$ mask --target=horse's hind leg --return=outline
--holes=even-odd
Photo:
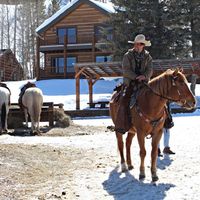
[[[156,181],[158,180],[157,171],[157,166],[156,168],[157,161],[158,149],[158,145],[160,141],[162,134],[162,128],[161,130],[153,134],[152,140],[152,144],[151,159],[151,167],[152,181]]]
[[[121,171],[123,172],[127,171],[127,168],[125,162],[124,153],[123,149],[124,150],[123,135],[117,132],[116,133],[117,141],[118,145],[118,149],[120,154],[121,160]]]
[[[140,169],[139,179],[144,179],[145,177],[145,171],[144,162],[146,154],[145,145],[145,139],[142,133],[137,133],[137,136],[140,149],[140,156],[141,160]]]
[[[126,140],[126,159],[128,167],[128,170],[132,170],[134,168],[132,164],[131,157],[131,151],[130,153],[131,149],[132,140],[135,135],[135,133],[133,132],[128,132],[128,134]]]
[[[28,129],[28,111],[25,107],[24,112],[25,116],[26,126]]]

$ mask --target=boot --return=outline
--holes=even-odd
[[[159,147],[158,150],[158,157],[163,157],[163,154],[162,156],[161,151]]]
[[[174,154],[176,153],[172,151],[171,152],[170,147],[165,147],[163,151],[164,154]]]

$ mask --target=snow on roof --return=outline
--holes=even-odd
[[[79,2],[83,1],[84,2],[83,0],[74,0],[68,3],[59,10],[49,18],[44,21],[39,27],[37,27],[36,31],[37,33],[41,32],[44,28],[48,26],[52,23],[54,22],[54,20],[58,19],[58,18],[63,16],[67,10],[68,10],[74,6]],[[105,3],[97,1],[98,0],[88,0],[88,2],[92,3],[97,6],[101,9],[109,13],[113,13],[115,12],[114,5],[110,2]]]

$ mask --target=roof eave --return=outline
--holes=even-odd
[[[53,20],[47,25],[40,29],[41,30],[36,31],[37,34],[42,34],[44,32],[50,27],[61,19],[65,16],[72,12],[74,10],[80,5],[83,3],[86,3],[94,7],[104,14],[109,16],[111,13],[103,9],[94,3],[90,1],[86,0],[79,0],[64,12],[56,18]]]

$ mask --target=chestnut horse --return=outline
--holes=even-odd
[[[165,107],[167,101],[175,102],[181,106],[187,109],[193,109],[196,104],[195,98],[188,87],[186,78],[179,69],[174,70],[168,69],[167,71],[158,76],[154,78],[140,90],[135,105],[131,108],[132,126],[128,133],[126,140],[126,164],[125,161],[123,150],[124,147],[122,134],[116,132],[117,141],[121,159],[121,166],[122,172],[127,170],[127,165],[129,170],[133,169],[133,164],[132,166],[130,151],[132,140],[136,133],[140,149],[140,158],[141,158],[139,179],[145,179],[145,170],[144,161],[146,154],[145,143],[145,139],[148,135],[152,137],[151,165],[152,181],[157,181],[158,179],[156,167],[157,161],[157,157],[158,145],[162,135],[164,122],[166,118]],[[118,107],[118,102],[113,101],[117,95],[117,92],[114,92],[110,102],[110,114],[113,121],[115,123],[116,116]]]

